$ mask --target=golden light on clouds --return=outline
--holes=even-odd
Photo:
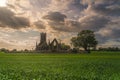
[[[120,0],[0,0],[0,48],[8,48],[12,49],[17,48],[21,49],[25,48],[30,49],[34,48],[30,46],[35,46],[36,41],[39,41],[39,33],[42,32],[47,32],[50,37],[62,39],[63,42],[70,43],[70,41],[68,41],[71,37],[76,35],[79,31],[84,30],[90,30],[95,31],[97,39],[99,40],[99,45],[103,44],[107,45],[109,44],[114,46],[115,45],[119,46],[120,44],[120,34],[119,36],[120,28],[120,4]],[[30,37],[36,37],[36,39],[32,38]],[[112,43],[115,42],[114,45],[109,43]],[[31,43],[27,45],[26,43]],[[9,35],[8,37],[5,35]],[[16,43],[20,43],[19,45]]]
[[[5,7],[6,5],[6,0],[0,0],[0,5],[1,7]]]

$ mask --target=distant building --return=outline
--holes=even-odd
[[[36,43],[36,51],[43,52],[60,52],[62,50],[61,46],[61,42],[58,42],[58,40],[56,38],[51,41],[52,42],[48,41],[47,43],[47,34],[45,33],[41,33],[40,36],[40,43],[38,43],[40,44]]]

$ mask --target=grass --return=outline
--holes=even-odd
[[[10,54],[0,53],[0,80],[120,80],[120,52],[92,52],[92,54],[24,54],[26,53],[18,54]]]

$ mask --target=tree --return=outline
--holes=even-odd
[[[63,43],[61,45],[62,50],[69,50],[70,48],[70,46]]]
[[[4,48],[0,49],[1,52],[9,52],[9,50]]]
[[[17,49],[14,49],[10,52],[17,52]]]
[[[25,49],[24,52],[29,52],[29,50],[27,49]]]
[[[78,37],[73,37],[71,40],[73,46],[76,47],[80,48],[80,47],[84,48],[85,51],[89,53],[90,53],[90,48],[92,48],[96,47],[98,43],[96,39],[93,31],[88,30],[84,30],[80,32],[79,32],[77,36]]]

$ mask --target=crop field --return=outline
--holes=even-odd
[[[90,54],[51,54],[37,54],[19,53],[20,54],[12,53],[0,53],[0,80],[120,80],[120,52],[93,52]]]

